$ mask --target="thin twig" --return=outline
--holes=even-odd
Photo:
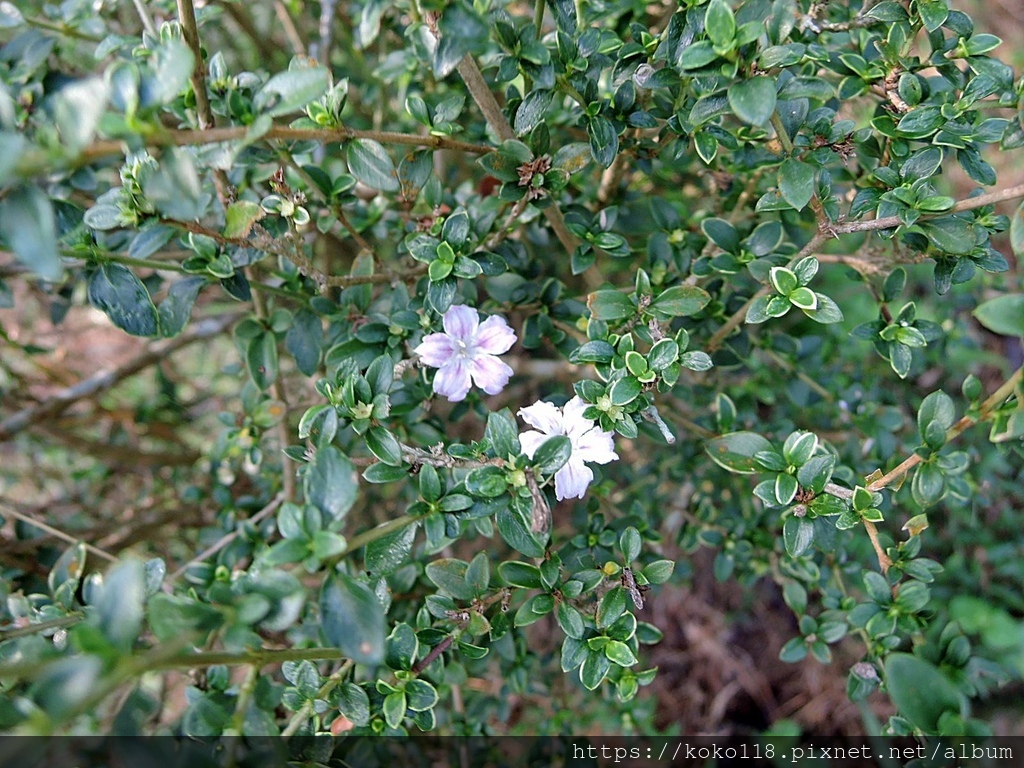
[[[282,483],[284,500],[290,502],[295,501],[296,493],[295,473],[292,465],[292,461],[285,452],[290,440],[290,428],[286,418],[281,418],[274,427],[280,447],[280,451],[282,467]],[[287,413],[288,399],[281,376],[279,374],[274,380],[271,386],[271,392],[276,400],[280,402],[286,414]],[[264,297],[257,293],[252,295],[254,311],[259,320],[266,322],[268,318],[268,314]]]
[[[306,52],[306,47],[285,4],[280,0],[274,0],[274,6],[276,15],[283,29],[291,47],[293,55],[304,55]]]
[[[213,545],[191,559],[168,576],[168,581],[174,581],[192,567],[204,561],[226,547],[240,535],[241,528],[236,528],[235,530],[225,535]],[[256,525],[274,513],[285,500],[285,495],[282,491],[262,509],[246,520],[249,525]]]
[[[339,669],[332,674],[319,689],[314,699],[307,700],[303,705],[291,718],[288,724],[281,732],[281,737],[287,737],[295,735],[303,723],[313,715],[315,701],[326,699],[334,689],[347,675],[355,664],[350,658],[344,662]]]
[[[178,17],[182,28],[182,36],[192,52],[194,60],[192,73],[190,77],[196,103],[196,111],[201,131],[206,131],[214,126],[214,122],[211,107],[206,89],[206,71],[198,31],[194,7],[192,0],[177,0]]]
[[[13,639],[71,626],[81,621],[83,615],[79,613],[74,613],[47,621],[20,626],[15,626],[7,628],[0,628],[0,643]]]
[[[338,143],[359,139],[371,139],[384,144],[454,150],[474,154],[486,154],[493,151],[493,147],[463,141],[442,136],[431,136],[388,131],[360,130],[341,127],[335,128],[293,128],[285,126],[274,126],[259,136],[258,140],[313,141],[328,143]],[[245,126],[232,126],[199,130],[166,130],[142,138],[146,147],[205,145],[246,139],[250,129]],[[78,158],[85,163],[101,158],[124,153],[126,144],[120,140],[101,140],[95,142],[81,152]]]
[[[20,520],[57,538],[73,545],[80,543],[79,539],[29,515],[20,512],[6,505],[0,505],[0,515],[11,517]],[[82,542],[87,551],[109,562],[118,562],[118,558],[91,544]]]
[[[1024,197],[1024,183],[1006,189],[980,195],[958,201],[949,211],[939,213],[922,215],[922,219],[944,216],[954,213],[966,211],[989,205]],[[831,228],[831,232],[837,235],[891,228],[901,226],[903,223],[897,215],[870,220],[835,224]]]
[[[133,0],[133,4],[139,17],[145,31],[152,37],[157,38],[158,34],[152,18],[145,4],[144,0]]]
[[[991,412],[1003,404],[1014,392],[1024,374],[1024,367],[1018,369],[988,398],[983,402],[975,416],[965,416],[946,431],[946,442],[952,441],[969,428],[987,419]],[[872,492],[880,491],[905,475],[923,460],[919,454],[914,453],[886,474],[869,483],[865,488]],[[876,524],[872,521],[862,520],[878,559],[881,570],[885,574],[893,564],[881,544]],[[851,490],[828,482],[824,488],[825,493],[850,501],[855,493]]]
[[[92,397],[152,365],[164,360],[172,353],[195,342],[217,336],[242,316],[237,312],[199,321],[192,329],[172,339],[151,343],[144,352],[127,362],[115,368],[102,371],[56,393],[40,403],[20,411],[0,422],[0,442],[8,440],[19,432],[41,421],[54,418],[79,401]]]
[[[1021,381],[1024,367],[1018,369],[988,398],[981,405],[976,416],[966,415],[946,431],[946,442],[952,441],[969,428],[980,422],[985,421],[991,412],[1003,404],[1012,394]],[[922,457],[915,453],[884,475],[870,483],[866,488],[870,491],[878,491],[888,486],[922,461]]]
[[[516,135],[497,102],[474,59],[468,54],[457,64],[457,69],[475,102],[496,135],[503,141],[515,139]],[[552,204],[543,210],[549,224],[568,255],[572,255],[579,244],[578,239],[569,231],[557,202],[552,199]]]

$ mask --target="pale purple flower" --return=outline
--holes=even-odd
[[[471,307],[459,305],[450,307],[444,314],[442,320],[444,332],[428,334],[414,350],[424,364],[439,369],[434,378],[433,387],[435,392],[454,402],[464,400],[471,386],[471,382],[492,396],[502,390],[513,373],[512,369],[495,357],[508,351],[516,340],[516,335],[501,316],[492,316],[480,323],[478,311]]]
[[[584,411],[590,406],[576,395],[561,409],[548,402],[539,401],[533,405],[520,409],[517,414],[531,426],[540,431],[531,430],[520,435],[520,442],[524,453],[531,458],[539,447],[550,437],[564,435],[570,439],[572,449],[569,459],[555,474],[555,493],[558,500],[569,498],[582,498],[594,477],[593,472],[584,462],[605,464],[619,458],[614,450],[613,433],[601,429],[594,420],[583,417]]]

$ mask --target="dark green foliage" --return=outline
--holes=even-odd
[[[1024,143],[1024,83],[955,0],[690,0],[673,3],[344,1],[320,29],[321,5],[295,0],[273,12],[260,4],[208,3],[196,18],[177,18],[173,4],[2,3],[0,14],[0,292],[5,359],[0,361],[1,433],[17,467],[0,472],[0,516],[12,545],[0,565],[0,726],[34,733],[179,731],[187,735],[482,733],[509,719],[509,701],[544,697],[554,713],[526,712],[520,731],[654,729],[643,687],[657,683],[650,604],[697,580],[734,581],[749,596],[781,595],[784,662],[831,664],[856,656],[846,691],[855,702],[882,691],[896,708],[886,733],[964,735],[988,729],[972,707],[999,682],[1024,678],[1018,535],[1024,402],[1019,363],[1024,301],[1006,253],[1024,253],[1024,210],[995,212],[1024,189],[1000,187],[1000,172]],[[30,340],[42,314],[59,326],[71,308],[89,305],[125,333],[155,340],[140,360],[53,396],[27,379],[44,349]],[[184,709],[159,706],[156,671],[195,669]],[[53,442],[82,423],[52,421],[85,399],[98,423]],[[231,338],[192,336],[209,316],[221,316]],[[137,386],[113,387],[152,365],[156,374]],[[738,621],[766,615],[748,602],[734,610]],[[198,339],[206,346],[189,358],[167,356]],[[693,567],[699,548],[714,549],[706,570]]]

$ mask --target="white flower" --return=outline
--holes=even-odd
[[[555,490],[557,499],[582,498],[593,479],[593,472],[584,462],[605,464],[619,458],[614,450],[613,433],[600,429],[593,420],[582,416],[588,405],[576,395],[561,409],[549,403],[541,401],[519,410],[518,414],[525,422],[541,431],[531,430],[520,435],[520,443],[525,454],[532,459],[537,449],[550,437],[564,435],[570,439],[572,451],[568,460],[555,474]]]
[[[439,369],[433,381],[433,390],[453,402],[464,400],[471,386],[471,382],[492,396],[502,390],[513,373],[512,369],[495,357],[508,351],[516,340],[516,335],[501,316],[491,316],[480,324],[478,311],[465,305],[450,306],[444,314],[442,320],[444,332],[428,334],[414,350],[425,365]]]

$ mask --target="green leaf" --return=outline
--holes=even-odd
[[[596,690],[609,672],[611,667],[611,663],[604,654],[603,650],[599,651],[587,650],[587,654],[580,667],[580,679],[585,688],[589,690]]]
[[[200,178],[190,154],[184,148],[174,148],[163,152],[157,168],[141,175],[140,184],[145,197],[149,200],[159,213],[168,218],[183,221],[195,221],[202,217],[206,210],[206,199],[203,194]]]
[[[568,460],[572,452],[572,444],[570,439],[563,435],[558,435],[546,439],[535,451],[532,462],[536,471],[544,475],[551,475],[557,472]]]
[[[787,295],[787,297],[791,304],[807,312],[813,312],[817,310],[819,304],[817,294],[805,286],[800,286]]]
[[[723,48],[732,43],[736,32],[736,22],[732,11],[726,0],[710,0],[705,16],[705,30],[710,40],[716,47]]]
[[[134,559],[116,564],[104,577],[101,590],[94,604],[96,611],[95,620],[110,643],[122,651],[130,650],[141,630],[144,610],[145,588],[145,576],[142,563]]]
[[[807,551],[814,541],[815,531],[813,522],[806,518],[801,518],[791,515],[785,519],[783,526],[783,537],[786,550],[790,557],[799,557]]]
[[[775,497],[781,507],[789,504],[795,496],[798,489],[798,484],[796,478],[792,475],[784,473],[780,473],[776,475],[774,490]]]
[[[486,592],[490,584],[490,553],[483,551],[477,554],[470,562],[466,572],[466,581],[473,592],[474,596],[478,597]]]
[[[297,111],[312,101],[324,95],[330,86],[329,72],[321,66],[309,67],[304,66],[277,73],[271,77],[255,95],[253,99],[253,106],[257,112],[274,117]]]
[[[775,82],[772,78],[765,76],[756,76],[751,78],[740,80],[729,87],[728,92],[728,102],[734,113],[742,120],[752,125],[761,126],[768,122],[776,106],[776,87]]]
[[[58,251],[55,217],[49,197],[37,186],[19,186],[0,200],[0,238],[26,267],[46,280],[57,281],[61,279],[63,270]]]
[[[597,320],[620,320],[634,315],[637,311],[637,307],[626,294],[615,290],[599,290],[588,295],[587,304],[593,318]]]
[[[296,312],[291,325],[285,337],[285,347],[295,360],[296,365],[301,372],[308,376],[314,375],[319,367],[323,338],[323,329],[320,317],[308,309],[304,308]]]
[[[815,190],[815,168],[811,165],[795,159],[791,158],[783,162],[778,173],[778,181],[779,189],[784,199],[797,210],[803,210],[813,197]]]
[[[530,529],[530,523],[519,510],[509,505],[499,510],[495,519],[498,530],[503,540],[516,551],[528,557],[543,557],[545,553],[545,547],[546,539],[542,539]]]
[[[204,277],[192,276],[176,281],[172,283],[165,298],[158,308],[160,332],[162,336],[168,338],[178,335],[187,324],[193,307],[200,291],[208,282]]]
[[[661,584],[667,581],[671,576],[675,568],[675,562],[671,560],[658,560],[649,564],[643,568],[642,573],[649,583],[654,584]]]
[[[916,656],[905,653],[890,653],[884,661],[884,676],[887,690],[900,715],[910,721],[913,725],[926,733],[934,733],[941,715],[949,711],[961,713],[961,696],[951,682],[932,664]]]
[[[562,601],[558,603],[556,610],[556,618],[559,625],[568,637],[576,639],[581,639],[585,636],[586,627],[580,612],[566,601]]]
[[[347,152],[347,160],[350,172],[360,181],[371,188],[386,192],[395,192],[399,190],[399,183],[396,169],[391,157],[380,143],[370,139],[355,139],[349,144]]]
[[[364,562],[367,573],[377,576],[385,576],[394,572],[407,561],[415,540],[418,522],[404,527],[400,530],[383,536],[367,544],[364,551]]]
[[[467,583],[467,572],[469,564],[464,561],[452,558],[441,558],[428,564],[425,569],[427,577],[441,590],[456,600],[472,600],[477,594],[472,586]]]
[[[1010,231],[1010,239],[1011,247],[1015,255],[1019,257],[1024,256],[1024,202],[1016,210],[1011,218]]]
[[[803,431],[798,431],[791,434],[786,440],[783,446],[782,453],[787,463],[799,467],[805,464],[812,456],[818,445],[818,438],[814,433]]]
[[[618,640],[610,640],[604,648],[605,655],[611,662],[623,667],[629,667],[639,663],[632,651],[627,644]]]
[[[620,552],[621,550],[624,560],[627,564],[636,560],[639,556],[642,545],[642,539],[638,530],[634,526],[629,526],[620,534],[619,541]]]
[[[307,500],[337,522],[342,521],[356,501],[358,489],[357,474],[351,461],[338,449],[333,446],[327,446],[317,451],[313,463],[304,474],[304,490]]]
[[[618,585],[611,588],[602,598],[598,606],[595,616],[595,620],[599,628],[605,628],[611,625],[625,613],[627,605],[627,596],[625,590]]]
[[[488,415],[484,433],[485,437],[497,457],[517,456],[521,451],[516,423],[508,409],[503,409]]]
[[[741,241],[738,233],[731,223],[719,218],[706,218],[701,223],[701,228],[705,235],[716,245],[728,253],[737,253],[740,248]]]
[[[710,295],[703,288],[687,284],[670,287],[663,292],[649,305],[648,312],[669,319],[676,317],[692,316],[702,310],[710,301]]]
[[[784,267],[772,267],[769,271],[769,279],[776,291],[783,296],[788,296],[799,287],[799,282],[797,276],[790,270]]]
[[[324,582],[319,599],[321,630],[329,645],[340,649],[345,655],[357,663],[371,665],[379,664],[384,656],[386,621],[384,611],[379,601],[367,585],[343,573],[335,572],[328,575]]]
[[[699,69],[704,67],[716,60],[718,58],[718,54],[715,50],[712,42],[708,40],[701,40],[683,48],[677,60],[678,67],[683,70]]]
[[[946,491],[945,473],[936,463],[922,463],[917,469],[912,480],[911,490],[914,500],[922,507],[929,507],[941,500]]]
[[[922,0],[918,5],[918,12],[921,19],[922,23],[928,32],[933,32],[939,28],[946,20],[949,13],[948,0]]]
[[[920,222],[916,225],[936,248],[946,253],[956,255],[967,255],[974,249],[976,241],[975,231],[969,223],[956,217],[945,217]]]
[[[955,406],[951,398],[939,389],[925,397],[918,409],[917,418],[919,433],[924,440],[926,436],[928,425],[935,421],[943,431],[948,430],[954,423],[956,419]]]
[[[106,313],[114,324],[129,334],[139,336],[156,336],[159,331],[159,316],[146,287],[132,271],[120,264],[107,263],[102,265],[90,275],[88,282],[88,297],[91,304]]]
[[[228,238],[247,238],[255,224],[263,217],[264,212],[260,204],[246,199],[229,204],[225,216],[224,236]]]
[[[260,390],[267,390],[276,379],[279,371],[277,344],[275,335],[271,332],[262,332],[249,341],[246,352],[246,365],[253,381]]]
[[[844,321],[844,316],[838,305],[829,297],[823,294],[815,292],[814,296],[818,305],[813,309],[808,309],[801,307],[802,311],[813,320],[819,323],[826,324],[838,323]],[[798,291],[803,290],[807,289],[798,289]]]
[[[590,363],[610,363],[615,355],[615,350],[607,341],[599,340],[585,342],[570,353],[569,359],[573,364]],[[622,295],[615,291],[616,295]]]
[[[386,639],[384,660],[386,665],[393,670],[410,670],[418,655],[419,643],[416,634],[409,624],[403,622],[395,625],[391,633]]]
[[[654,371],[661,372],[677,361],[679,357],[679,346],[673,339],[665,338],[655,343],[648,354],[647,359],[648,366]]]
[[[439,699],[437,691],[432,684],[422,679],[415,679],[407,682],[405,688],[408,709],[417,712],[425,711],[433,708],[437,703]]]
[[[978,306],[972,313],[979,323],[991,332],[1002,335],[1014,337],[1024,337],[1024,294],[1018,293],[1000,296],[985,302]]]
[[[367,446],[373,455],[383,462],[395,466],[401,466],[403,462],[401,445],[391,432],[385,428],[377,426],[370,429],[365,436]]]
[[[519,137],[528,134],[539,124],[544,121],[551,107],[554,97],[554,92],[547,89],[537,89],[528,93],[517,110],[514,121],[515,132]]]
[[[705,371],[713,368],[713,362],[710,356],[706,353],[702,351],[691,351],[683,354],[680,358],[679,362],[681,366],[694,371]]]
[[[98,124],[106,108],[109,95],[109,86],[101,77],[88,77],[73,82],[63,87],[54,95],[52,106],[53,121],[59,132],[63,147],[71,153],[76,153],[88,145],[93,138]]]
[[[727,434],[712,439],[707,442],[705,449],[711,459],[724,468],[733,472],[749,474],[761,471],[761,464],[753,457],[759,452],[772,450],[771,443],[759,434],[751,432],[742,431]]]
[[[617,132],[611,121],[601,116],[596,116],[587,123],[587,131],[592,155],[595,161],[603,167],[608,168],[614,160],[618,152],[619,145]]]
[[[541,588],[542,582],[540,570],[536,565],[515,561],[504,561],[498,567],[498,575],[506,584],[530,589]]]
[[[385,720],[388,726],[393,729],[397,729],[404,719],[407,708],[406,693],[402,690],[392,692],[385,696],[382,707],[382,711]]]
[[[625,405],[634,401],[642,393],[642,385],[638,379],[632,376],[626,376],[614,383],[609,390],[609,395],[612,405],[617,406]]]
[[[783,587],[783,596],[786,603],[795,614],[800,615],[805,613],[807,605],[807,594],[806,590],[799,582],[788,580]]]

